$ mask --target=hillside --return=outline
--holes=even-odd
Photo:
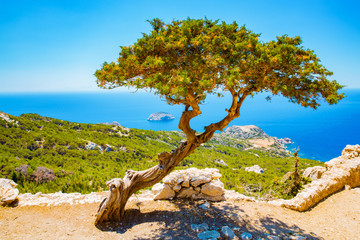
[[[124,128],[119,123],[90,124],[70,122],[41,116],[36,114],[24,114],[18,117],[0,113],[0,177],[13,179],[18,185],[20,192],[74,192],[87,193],[106,189],[105,182],[112,178],[122,177],[127,169],[142,170],[157,164],[157,154],[164,151],[169,151],[177,147],[184,138],[182,132],[172,131],[156,131]],[[205,144],[182,162],[178,169],[193,167],[203,168],[208,167],[215,167],[219,169],[223,177],[221,179],[227,189],[233,189],[239,192],[258,197],[263,197],[269,194],[274,194],[271,188],[274,180],[280,178],[286,173],[293,170],[294,162],[293,158],[288,155],[283,145],[278,139],[267,136],[261,129],[257,128],[253,135],[248,132],[239,135],[235,127],[217,135],[210,142]],[[323,164],[317,161],[301,159],[300,164],[300,169]],[[244,168],[258,165],[265,171],[261,174],[248,172]]]

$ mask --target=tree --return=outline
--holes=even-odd
[[[168,104],[180,104],[185,106],[177,127],[186,134],[187,140],[171,152],[165,152],[158,154],[159,164],[147,170],[136,172],[129,169],[123,179],[113,179],[106,183],[110,190],[109,196],[100,204],[97,217],[96,224],[106,221],[119,220],[123,217],[126,202],[133,193],[140,189],[151,186],[158,182],[174,169],[180,162],[202,144],[210,140],[216,131],[222,131],[234,119],[239,117],[241,105],[247,97],[265,91],[272,95],[281,95],[287,98],[292,102],[315,109],[319,106],[323,99],[330,104],[335,104],[345,96],[337,92],[343,87],[334,80],[327,79],[333,74],[325,68],[313,51],[302,47],[301,37],[282,36],[273,41],[265,42],[259,41],[260,34],[256,34],[235,22],[231,24],[205,19],[188,19],[167,24],[158,19],[153,19],[150,23],[153,29],[150,34],[144,34],[133,46],[122,46],[117,63],[104,63],[101,69],[97,70],[95,74],[99,86],[108,89],[125,86],[148,90],[166,100]],[[225,117],[218,122],[205,126],[204,132],[198,134],[190,127],[190,120],[201,114],[200,106],[208,94],[216,94],[220,97],[226,94],[231,94],[232,101]]]

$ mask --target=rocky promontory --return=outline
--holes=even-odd
[[[152,114],[146,119],[149,121],[169,121],[175,119],[175,117],[171,114],[164,112],[157,112]]]

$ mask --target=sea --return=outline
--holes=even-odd
[[[317,160],[325,162],[340,155],[343,148],[348,144],[360,144],[360,89],[345,89],[346,98],[335,105],[322,104],[317,110],[302,107],[289,101],[283,97],[278,96],[272,97],[271,102],[265,99],[269,94],[262,93],[246,99],[241,109],[241,116],[231,122],[229,126],[236,125],[255,125],[263,129],[268,135],[280,138],[291,138],[294,143],[287,146],[289,150],[299,149],[299,153],[301,157]],[[0,93],[0,111],[13,115],[18,116],[24,113],[36,113],[40,115],[64,120],[82,123],[100,123],[116,121],[125,127],[152,130],[165,130],[169,131],[178,130],[178,121],[184,108],[180,105],[170,105],[164,100],[150,92],[140,91],[130,91],[105,90],[98,92],[46,93]],[[225,108],[230,108],[231,100],[229,94],[221,98],[210,94],[201,106],[202,114],[189,122],[192,128],[201,132],[206,125],[220,120],[226,115]],[[161,122],[146,121],[149,115],[156,112],[167,112],[174,116],[176,120]]]

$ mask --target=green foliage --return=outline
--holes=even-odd
[[[156,154],[176,148],[184,138],[184,134],[177,132],[156,131],[134,129],[126,130],[120,127],[112,125],[75,123],[40,116],[36,114],[24,114],[19,117],[9,116],[19,123],[10,123],[0,119],[0,177],[10,178],[17,182],[21,192],[30,192],[35,193],[40,191],[44,193],[62,191],[88,193],[92,191],[106,190],[106,181],[116,177],[123,177],[127,169],[142,170],[158,164]],[[214,167],[220,170],[225,187],[250,195],[261,197],[270,190],[274,179],[279,178],[293,169],[290,158],[273,151],[245,150],[250,144],[246,141],[224,136],[215,138],[199,148],[191,155],[181,162],[177,169]],[[41,166],[52,169],[56,177],[54,181],[36,182],[32,176],[36,169]],[[108,143],[114,151],[109,152],[96,150],[86,150],[85,145],[89,141],[93,142],[105,149]],[[255,165],[256,164],[267,170],[262,174],[244,171],[244,167]],[[310,160],[301,160],[299,167],[301,169],[323,163]],[[29,165],[24,174],[14,169],[24,165]],[[227,163],[227,167],[217,164],[216,159],[222,159]],[[256,186],[256,188],[249,188],[249,186]]]
[[[272,188],[274,191],[276,196],[281,198],[288,199],[292,198],[297,195],[298,192],[302,189],[304,185],[311,182],[311,179],[302,176],[300,173],[298,166],[299,162],[298,153],[298,149],[294,154],[295,163],[294,166],[294,170],[293,172],[289,172],[279,180],[279,179],[275,180],[273,184]]]
[[[335,81],[328,80],[332,73],[320,64],[320,60],[313,51],[304,48],[300,37],[290,37],[286,35],[279,37],[275,40],[267,42],[259,41],[260,34],[253,33],[244,26],[240,26],[235,22],[228,24],[224,22],[214,21],[206,19],[197,19],[175,20],[167,24],[158,19],[149,21],[153,28],[151,33],[143,35],[134,45],[122,47],[117,62],[104,63],[102,69],[96,71],[95,75],[99,86],[106,88],[112,88],[120,86],[129,86],[141,89],[150,89],[167,100],[171,104],[191,104],[189,95],[195,96],[195,101],[198,105],[205,99],[207,94],[217,93],[218,88],[235,96],[254,94],[263,91],[267,91],[274,95],[281,94],[293,102],[303,106],[315,108],[320,105],[320,100],[324,99],[330,104],[334,104],[345,96],[336,92],[343,87]]]

